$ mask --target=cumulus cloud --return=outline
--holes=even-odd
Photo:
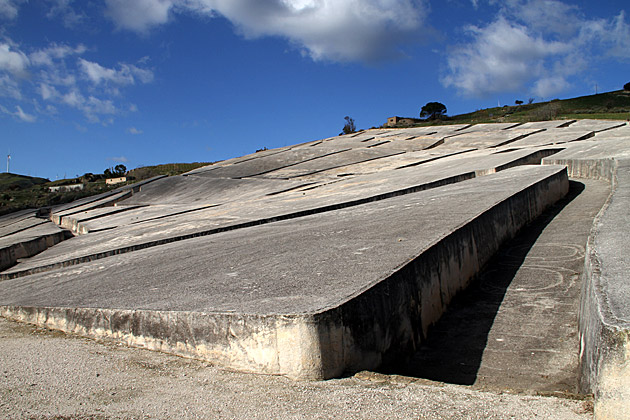
[[[590,19],[585,17],[577,6],[569,5],[557,0],[505,0],[501,2],[490,0],[491,4],[500,6],[495,19],[486,25],[465,27],[463,31],[469,41],[451,48],[447,55],[447,69],[441,80],[444,86],[454,87],[467,96],[485,97],[502,92],[521,92],[525,89],[536,96],[548,97],[569,89],[573,78],[584,73],[593,61],[607,57],[630,59],[630,29],[623,11],[612,19]]]
[[[18,50],[17,51],[7,43],[0,43],[0,71],[6,71],[16,76],[25,76],[27,72],[27,68],[30,63],[28,58],[25,54]]]
[[[131,127],[127,130],[130,134],[134,135],[138,135],[143,134],[143,131],[138,129],[134,127]]]
[[[118,28],[144,33],[154,26],[167,22],[170,10],[174,7],[175,0],[138,0],[130,2],[127,0],[106,0],[106,15],[111,18]]]
[[[121,89],[128,85],[153,82],[154,72],[143,65],[149,60],[144,57],[136,64],[120,63],[113,69],[80,57],[89,50],[82,44],[74,46],[52,43],[45,47],[26,53],[10,40],[0,41],[0,97],[5,97],[18,102],[28,100],[36,103],[36,112],[51,115],[51,110],[57,111],[56,104],[76,109],[82,112],[89,121],[103,123],[102,116],[109,116],[105,123],[111,120],[111,116],[131,112],[138,108],[132,104],[119,105],[113,100],[121,98]],[[9,113],[23,121],[32,122],[36,116],[24,112],[18,104],[15,112]],[[35,96],[45,103],[40,107]]]
[[[62,60],[69,56],[83,54],[87,49],[84,45],[80,44],[74,48],[67,45],[52,43],[47,47],[34,52],[29,55],[30,61],[33,65],[42,66],[53,66],[54,61]]]
[[[453,86],[464,92],[478,96],[486,96],[494,93],[517,90],[525,83],[535,77],[544,73],[544,61],[547,57],[567,51],[570,47],[566,44],[559,42],[550,42],[532,34],[525,26],[514,24],[501,17],[490,25],[482,28],[473,26],[467,28],[468,33],[474,38],[474,42],[458,48],[453,51],[448,58],[449,74],[442,79],[443,83],[447,86]]]
[[[231,21],[242,35],[248,38],[275,36],[286,38],[305,54],[316,60],[353,61],[373,61],[386,59],[402,54],[398,47],[403,43],[418,40],[427,11],[425,0],[347,0],[343,1],[309,0],[142,0],[131,3],[121,0],[107,0],[107,14],[119,28],[145,33],[152,27],[168,22],[170,16],[179,12],[194,13],[205,16],[222,16]]]
[[[133,85],[138,80],[143,83],[150,83],[153,79],[153,72],[147,69],[143,69],[129,64],[120,64],[118,69],[106,68],[97,63],[88,61],[80,58],[79,65],[84,75],[92,82],[97,85],[103,83],[110,82],[117,85]]]

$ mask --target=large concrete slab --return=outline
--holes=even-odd
[[[345,177],[333,183],[318,184],[300,189],[291,189],[281,194],[265,195],[256,199],[240,200],[179,215],[180,207],[164,206],[151,206],[150,210],[140,209],[118,213],[107,218],[92,219],[78,230],[97,231],[88,237],[78,237],[45,252],[6,271],[3,275],[13,275],[51,266],[66,265],[173,241],[270,222],[275,220],[299,217],[308,214],[325,212],[339,208],[351,206],[454,183],[520,164],[527,164],[550,153],[536,150],[515,150],[502,153],[490,151],[479,151],[463,157],[456,156],[432,161],[422,165],[405,167],[388,172],[388,176],[376,173],[353,177]],[[145,187],[143,191],[149,195],[150,189]],[[159,189],[159,183],[153,183],[154,187]],[[135,202],[129,199],[121,204]],[[175,214],[166,219],[170,211]],[[148,203],[144,199],[139,203]]]
[[[510,237],[566,192],[567,174],[613,182],[612,202],[622,203],[624,177],[619,176],[620,161],[630,156],[628,123],[586,120],[514,124],[490,124],[373,130],[264,151],[197,169],[184,176],[168,178],[114,192],[131,194],[117,203],[111,196],[95,197],[52,210],[81,234],[4,269],[0,283],[0,304],[4,315],[90,336],[111,336],[126,343],[205,359],[241,370],[279,374],[297,378],[323,378],[404,358],[423,342],[428,328],[441,316],[450,301]],[[602,412],[606,395],[612,395],[607,367],[610,360],[626,360],[618,340],[610,353],[600,352],[610,325],[599,316],[602,301],[615,302],[615,317],[623,319],[624,291],[617,279],[623,270],[597,241],[591,241],[594,255],[610,268],[604,288],[595,269],[586,280],[582,318],[584,389],[595,391]],[[30,221],[0,219],[7,233]],[[609,217],[598,220],[615,227],[621,210],[610,210]],[[601,237],[617,243],[612,230],[600,229]],[[617,334],[628,332],[621,323]]]
[[[407,195],[345,209],[146,249],[89,263],[3,282],[0,297],[5,315],[34,320],[46,318],[49,324],[94,335],[125,336],[130,343],[143,343],[176,352],[185,347],[186,353],[215,360],[230,367],[299,378],[328,378],[349,370],[373,367],[399,354],[402,348],[416,345],[445,309],[452,296],[465,285],[504,240],[538,215],[544,208],[566,193],[568,184],[563,167],[521,167],[447,187]],[[239,331],[225,341],[225,333],[238,325]],[[365,305],[380,309],[366,318]],[[457,244],[464,245],[454,256],[448,250]],[[409,292],[419,303],[408,307]],[[400,331],[400,321],[410,327]],[[387,297],[382,294],[382,288],[389,290]],[[366,331],[366,321],[373,325]]]

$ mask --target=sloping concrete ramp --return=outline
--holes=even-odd
[[[243,371],[283,375],[297,379],[322,379],[377,366],[406,357],[419,347],[430,326],[438,320],[455,294],[465,288],[502,245],[568,192],[568,176],[604,179],[617,184],[614,194],[625,191],[621,159],[630,154],[629,128],[625,122],[580,121],[373,130],[253,154],[225,161],[176,177],[164,178],[104,196],[52,209],[51,220],[76,235],[29,257],[9,261],[0,275],[0,313],[4,316],[93,337],[112,337],[128,344],[194,357]],[[599,392],[603,368],[591,369],[601,358],[602,328],[592,323],[601,298],[584,300],[584,329],[584,346],[585,391]],[[41,224],[30,213],[0,220],[8,246],[13,233],[36,236]],[[604,289],[620,330],[627,332],[623,282],[611,280]],[[602,244],[615,232],[600,229],[591,246],[599,260],[608,260]],[[614,225],[623,204],[610,204],[599,220],[607,226]],[[622,265],[605,264],[612,279],[621,277]],[[593,276],[585,281],[585,294],[601,293],[602,287],[588,288]],[[610,203],[623,203],[625,192]],[[620,349],[615,358],[626,362]],[[614,348],[627,348],[618,339]]]

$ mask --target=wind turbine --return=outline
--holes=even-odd
[[[10,161],[11,157],[10,152],[9,150],[7,157],[7,171],[5,172],[9,173]]]

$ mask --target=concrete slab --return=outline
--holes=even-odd
[[[303,181],[296,181],[252,178],[242,179],[216,178],[193,174],[188,176],[179,176],[169,177],[147,186],[120,204],[131,205],[215,205],[235,201],[245,201],[274,194],[309,184]]]
[[[583,120],[578,120],[569,126],[573,129],[580,129],[598,132],[601,132],[626,126],[628,123],[624,121],[614,120],[592,120],[587,119]]]
[[[48,221],[42,224],[38,224],[2,237],[0,237],[0,270],[5,270],[16,265],[20,259],[31,257],[55,245],[71,236],[69,232]]]
[[[129,193],[137,192],[146,185],[163,178],[166,176],[161,175],[129,185],[126,185],[116,189],[103,193],[83,198],[70,203],[53,206],[51,210],[52,214],[56,214],[60,213],[64,214],[68,214],[72,213],[72,209],[78,209],[82,208],[83,210],[91,208],[90,205],[97,207],[107,203],[114,196],[120,197],[121,196],[125,196]]]
[[[244,160],[230,165],[222,166],[214,166],[203,172],[195,172],[195,175],[216,178],[243,178],[257,176],[276,170],[292,166],[304,162],[320,158],[329,155],[342,152],[343,150],[320,149],[313,147],[307,147],[294,150],[288,149],[277,153],[258,156],[248,160]]]
[[[124,206],[114,206],[109,207],[100,207],[75,213],[61,217],[59,218],[57,224],[61,227],[69,230],[76,234],[84,234],[89,231],[86,227],[86,223],[98,219],[105,219],[109,220],[110,216],[113,216],[119,213],[140,209],[145,206],[132,205]]]
[[[6,271],[3,275],[12,275],[50,266],[88,260],[168,242],[266,223],[270,221],[299,217],[308,214],[319,213],[441,186],[484,175],[514,166],[540,162],[541,157],[553,153],[544,149],[540,151],[522,150],[505,151],[499,154],[493,151],[481,151],[469,154],[464,157],[454,156],[392,171],[385,177],[378,173],[352,177],[345,177],[334,183],[317,184],[300,189],[292,189],[280,194],[269,195],[253,198],[249,201],[239,201],[167,218],[162,218],[170,213],[176,214],[181,211],[179,207],[162,206],[155,208],[129,211],[87,223],[84,228],[89,231],[103,231],[89,237],[76,238],[47,251]],[[143,193],[150,194],[151,190],[146,186]],[[135,203],[132,198],[123,203]],[[120,226],[119,230],[104,230]],[[159,190],[159,183],[152,184]]]
[[[448,150],[435,149],[431,150],[427,150],[408,152],[378,159],[330,169],[323,173],[319,173],[302,177],[299,179],[318,181],[322,178],[334,179],[338,177],[343,177],[370,174],[380,172],[386,172],[407,167],[416,166],[441,159],[447,157],[473,151],[475,149]]]
[[[347,150],[337,153],[332,153],[335,149],[328,149],[328,154],[322,158],[299,163],[288,167],[265,173],[261,177],[268,178],[288,179],[312,175],[318,173],[325,172],[332,169],[364,162],[376,160],[403,153],[402,151],[379,148],[368,148]],[[315,146],[315,148],[324,150],[323,146]]]
[[[564,128],[569,127],[577,120],[554,120],[552,121],[547,121],[527,122],[520,125],[515,128],[522,129],[547,129]]]
[[[451,298],[516,229],[531,219],[563,192],[562,176],[555,169],[530,166],[539,163],[565,165],[570,176],[626,182],[618,173],[622,159],[630,157],[629,127],[626,123],[589,121],[374,130],[256,153],[193,171],[189,175],[131,189],[133,196],[117,204],[123,211],[93,209],[95,198],[55,209],[55,213],[85,204],[74,212],[77,224],[97,231],[69,239],[4,271],[0,285],[0,298],[15,303],[2,308],[4,315],[90,336],[108,335],[126,343],[191,356],[204,357],[237,369],[312,378],[327,377],[404,358],[422,343],[429,325],[437,320]],[[628,398],[614,386],[625,383],[614,374],[626,363],[626,327],[609,323],[601,314],[621,314],[625,307],[621,283],[600,280],[601,267],[610,267],[607,276],[617,277],[625,268],[614,260],[614,255],[593,245],[588,255],[580,326],[584,388],[596,393],[596,414],[621,405]],[[610,218],[601,218],[611,230],[595,230],[615,244],[622,235],[615,231],[620,212],[611,210]],[[500,347],[489,346],[488,372],[506,365]],[[529,311],[541,302],[520,301],[515,297],[504,300],[505,310]],[[369,161],[343,160],[346,148],[350,157],[405,152]],[[625,192],[616,186],[608,208],[620,209]],[[265,175],[287,173],[308,167],[293,179],[265,179]],[[554,234],[562,243],[573,228],[569,223]],[[537,327],[525,321],[510,338]],[[602,302],[617,302],[616,312],[603,310]],[[472,143],[456,142],[467,138],[484,150],[470,151]],[[23,223],[0,218],[0,226]],[[72,286],[72,293],[60,293],[66,284]],[[24,306],[28,301],[36,305],[78,305],[74,306]],[[543,337],[535,336],[530,343],[534,347]],[[516,364],[530,363],[523,354]],[[571,329],[563,325],[555,329],[563,333]],[[126,206],[146,205],[141,211]]]
[[[509,144],[512,147],[526,147],[552,145],[584,140],[594,137],[595,133],[594,131],[590,131],[568,128],[560,128],[556,129],[550,129],[540,132],[532,134],[524,138],[515,141]]]
[[[27,209],[7,214],[0,216],[0,229],[22,220],[31,217],[35,216],[37,212],[37,209]]]
[[[0,237],[3,237],[14,234],[33,227],[39,225],[49,222],[49,220],[44,219],[35,217],[35,212],[30,212],[22,217],[13,219],[10,223],[8,222],[0,227]]]
[[[459,132],[455,135],[445,138],[443,147],[456,148],[475,148],[479,149],[486,148],[494,148],[507,145],[542,131],[537,129],[525,130],[516,129],[504,130],[497,130],[489,132],[487,128],[475,130],[471,129]]]
[[[567,182],[564,167],[519,167],[454,185],[326,213],[155,247],[67,268],[2,282],[0,297],[3,315],[34,320],[44,315],[50,324],[68,330],[125,337],[136,345],[142,343],[180,353],[209,358],[227,366],[300,378],[328,378],[346,371],[376,366],[422,339],[429,325],[437,320],[452,297],[496,251],[499,245],[566,192]],[[372,326],[366,331],[365,304],[379,310],[369,316]],[[448,250],[456,243],[466,244],[455,259]],[[405,306],[410,293],[417,295],[417,305]],[[226,331],[237,327],[239,331],[225,341]],[[139,330],[129,316],[142,318]],[[401,332],[400,321],[410,327]],[[297,354],[294,339],[301,340]]]
[[[497,131],[518,128],[520,128],[521,123],[482,123],[466,126],[464,126],[460,129],[455,131],[461,134],[467,133],[482,132],[489,132],[496,133]]]

